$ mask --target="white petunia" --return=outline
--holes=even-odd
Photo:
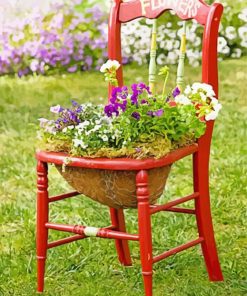
[[[100,72],[104,73],[108,71],[106,70],[114,70],[112,69],[116,70],[119,69],[120,65],[121,66],[119,62],[115,60],[108,60],[106,63],[101,66],[100,71]]]
[[[215,120],[217,118],[218,114],[218,112],[217,111],[213,111],[211,112],[205,116],[206,121]]]
[[[73,139],[73,143],[75,147],[82,147],[80,148],[85,149],[89,146],[87,145],[81,140],[77,139]]]
[[[58,105],[50,107],[50,111],[53,113],[60,113],[62,108],[61,107],[60,105]]]
[[[108,141],[108,137],[105,135],[104,135],[101,137],[104,142],[107,142]]]
[[[179,95],[175,97],[175,102],[182,105],[192,105],[192,103],[189,98],[183,95]]]
[[[189,85],[187,85],[184,92],[186,95],[190,95],[192,91],[191,86]]]

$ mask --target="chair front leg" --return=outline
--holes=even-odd
[[[151,222],[151,218],[149,204],[148,178],[147,171],[142,170],[137,173],[136,178],[137,197],[138,207],[138,223],[139,229],[140,251],[141,261],[142,267],[142,271],[146,296],[152,296],[152,282],[153,268],[152,241]]]
[[[125,240],[116,239],[115,242],[117,252],[120,263],[124,265],[125,266],[131,266],[132,264],[128,242],[129,241]],[[120,209],[110,208],[110,213],[112,224],[112,225],[116,227],[117,230],[122,232],[126,232],[125,220],[124,215],[123,209]]]
[[[196,153],[193,157],[194,184],[194,191],[199,192],[199,196],[195,202],[197,224],[198,228],[199,236],[204,238],[204,241],[202,243],[202,248],[203,254],[209,277],[210,281],[223,281],[223,277],[218,256],[216,244],[214,236],[214,232],[212,220],[210,204],[209,183],[209,174],[208,170],[209,166],[208,164],[209,158],[201,153]]]
[[[37,169],[37,217],[36,240],[37,264],[37,292],[43,292],[44,288],[44,284],[45,266],[47,252],[48,230],[45,225],[48,221],[48,179],[47,174],[48,176],[48,168],[47,163],[42,162],[38,160]]]

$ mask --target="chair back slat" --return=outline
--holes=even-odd
[[[150,56],[149,73],[149,84],[150,90],[152,93],[156,93],[156,85],[157,79],[156,75],[157,69],[156,61],[157,49],[157,20],[156,18],[153,22],[153,27],[152,31],[151,44]]]

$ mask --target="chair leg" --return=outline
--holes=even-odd
[[[152,296],[152,282],[153,268],[152,243],[151,222],[151,218],[149,204],[148,179],[148,175],[147,171],[141,171],[137,172],[136,181],[137,192],[138,212],[138,220],[140,243],[140,253],[141,257],[142,271],[146,296]]]
[[[44,226],[48,221],[48,178],[47,176],[48,172],[48,168],[47,164],[40,161],[38,161],[37,168],[37,217],[36,240],[37,264],[37,292],[43,292],[44,288],[44,283],[45,267],[47,250],[48,234],[48,229]]]
[[[129,241],[125,240],[116,239],[115,242],[116,248],[118,255],[119,260],[122,265],[127,266],[131,266],[132,264],[128,242]],[[122,232],[126,232],[126,230],[124,214],[123,210],[121,209],[110,208],[110,213],[112,224],[113,225],[115,226],[117,230]]]
[[[204,237],[204,241],[202,243],[202,250],[210,281],[223,281],[223,277],[218,256],[216,244],[214,236],[214,232],[212,220],[210,204],[209,183],[209,171],[208,173],[209,159],[206,157],[202,157],[202,154],[196,153],[193,158],[194,184],[194,188],[195,192],[199,192],[199,196],[195,203],[197,224],[200,237]]]

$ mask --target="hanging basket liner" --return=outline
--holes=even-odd
[[[64,172],[61,165],[56,165],[57,169],[67,182],[78,192],[102,204],[116,209],[125,208],[137,208],[136,185],[136,171],[119,171],[99,169],[94,169],[71,167],[67,166]],[[150,204],[154,204],[162,194],[171,168],[171,165],[148,170],[148,183]]]

